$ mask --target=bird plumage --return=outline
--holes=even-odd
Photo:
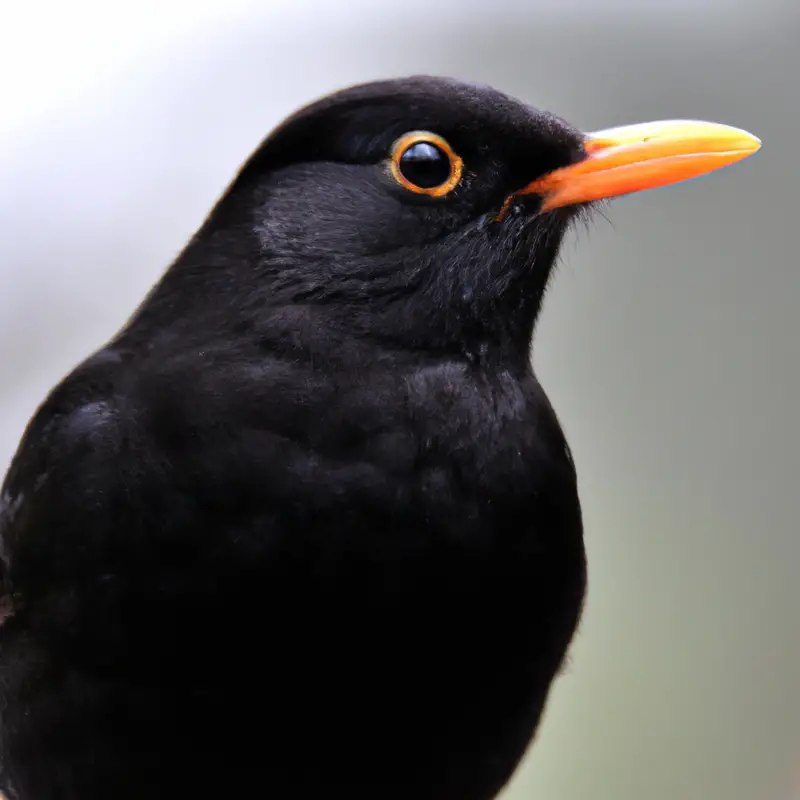
[[[14,607],[0,629],[0,776],[9,800],[87,800],[253,793],[283,800],[340,794],[354,799],[489,800],[507,783],[532,737],[580,616],[585,586],[585,560],[575,471],[564,435],[528,360],[532,332],[560,242],[577,209],[536,214],[536,198],[527,198],[499,223],[493,218],[507,196],[538,176],[582,157],[582,137],[567,124],[495,92],[440,79],[416,78],[357,87],[302,110],[264,141],[185,249],[119,334],[68,375],[37,409],[6,477],[0,514],[4,587]],[[414,196],[392,180],[385,163],[393,141],[409,130],[436,130],[464,160],[465,178],[445,199]]]

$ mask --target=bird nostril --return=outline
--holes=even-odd
[[[587,139],[584,143],[583,148],[586,155],[589,156],[599,151],[608,147],[608,143],[598,139]]]

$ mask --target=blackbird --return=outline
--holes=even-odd
[[[32,417],[7,474],[0,503],[3,611],[0,632],[0,788],[10,800],[112,800],[212,797],[486,800],[500,793],[528,748],[580,618],[587,583],[581,514],[573,460],[553,409],[532,370],[529,357],[534,327],[563,236],[571,222],[603,198],[670,183],[737,161],[758,149],[759,141],[743,131],[709,123],[671,121],[583,134],[562,120],[486,87],[429,76],[351,86],[300,110],[273,131],[247,161],[202,225],[123,328],[57,385]]]

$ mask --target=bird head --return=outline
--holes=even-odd
[[[536,316],[564,234],[571,222],[598,200],[694,177],[740,159],[759,148],[758,140],[737,128],[698,122],[650,123],[585,134],[564,121],[492,89],[438,78],[419,77],[360,85],[332,94],[298,111],[270,134],[249,160],[154,295],[176,308],[175,291],[186,309],[199,297],[191,318],[201,321],[200,304],[211,314],[226,313],[264,329],[293,327],[301,339],[303,329],[326,329],[325,340],[340,343],[345,335],[399,347],[468,354],[497,352],[527,356]]]

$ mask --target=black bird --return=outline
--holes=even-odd
[[[79,800],[212,797],[489,800],[505,785],[529,744],[580,617],[585,588],[585,558],[575,469],[556,416],[530,367],[529,352],[537,315],[565,230],[594,200],[696,175],[753,153],[759,141],[739,130],[702,123],[661,123],[585,136],[564,122],[488,88],[421,77],[358,86],[327,97],[290,117],[255,151],[191,241],[120,332],[57,385],[31,420],[1,490],[3,621],[0,631],[0,786],[10,800]]]

